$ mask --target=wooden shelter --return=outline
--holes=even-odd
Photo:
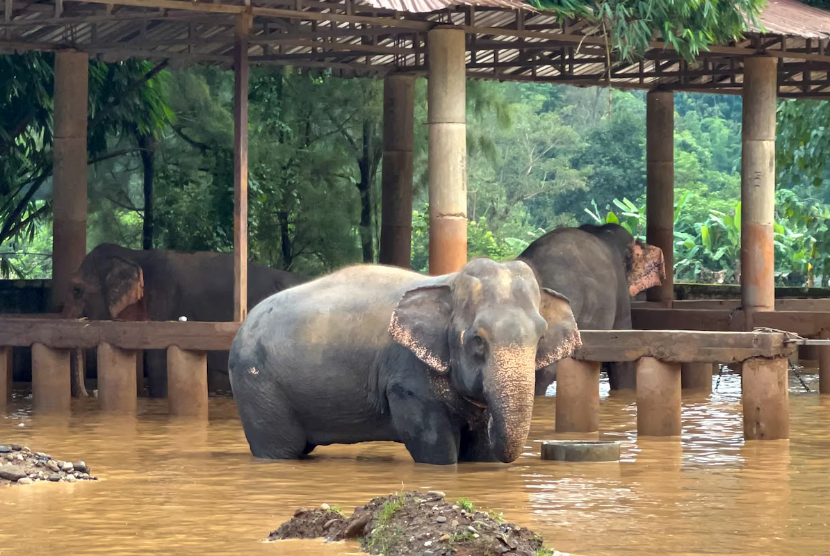
[[[647,163],[648,241],[662,248],[671,270],[673,243],[673,90],[743,95],[742,220],[742,330],[752,330],[761,313],[774,310],[773,220],[776,97],[830,98],[830,13],[790,0],[772,0],[761,16],[762,27],[748,29],[742,40],[712,47],[691,64],[656,40],[641,61],[617,60],[601,27],[585,19],[561,21],[555,14],[532,10],[519,0],[367,0],[231,0],[194,1],[176,0],[6,0],[0,32],[0,52],[55,51],[55,167],[54,184],[55,252],[53,286],[57,306],[67,293],[68,278],[84,257],[86,213],[86,163],[87,57],[113,61],[132,57],[169,60],[175,64],[210,63],[235,70],[234,244],[236,257],[234,321],[241,322],[246,315],[247,253],[247,86],[249,64],[325,68],[343,77],[366,76],[385,78],[381,261],[408,266],[412,200],[412,147],[414,79],[422,75],[429,79],[430,272],[454,272],[466,262],[466,162],[465,77],[504,80],[647,89]],[[748,438],[786,438],[786,366],[779,363],[784,351],[772,348],[735,361],[750,361],[744,380],[747,406],[764,405],[764,412],[746,414]],[[680,378],[675,365],[656,361],[640,364],[642,395],[652,401],[671,391],[669,411],[679,419]],[[40,344],[35,364],[65,365],[59,353],[69,344],[55,331],[8,335],[0,331],[0,346]],[[662,311],[660,323],[673,322],[671,275],[663,286],[648,292],[653,306],[640,311]],[[729,345],[727,336],[694,337],[696,348],[717,350]],[[596,391],[592,371],[569,375],[577,391]],[[169,358],[171,367],[204,366],[203,356],[190,360],[179,348]],[[51,383],[56,406],[63,406],[69,384]],[[688,374],[699,373],[711,383],[711,366],[686,367]],[[112,367],[125,367],[127,359],[104,352]],[[156,336],[147,329],[143,334],[167,346],[175,336]],[[191,323],[175,324],[186,345]],[[822,373],[823,391],[830,391],[830,365]],[[596,349],[594,362],[620,354]],[[657,323],[655,313],[640,313],[641,322]],[[716,329],[708,317],[700,316],[701,329]],[[186,403],[197,414],[202,411],[200,398]],[[654,388],[666,376],[676,377],[668,387]],[[830,330],[829,312],[818,318]],[[658,341],[656,336],[638,336],[640,342]],[[680,431],[672,416],[671,435]],[[137,349],[123,339],[119,348]],[[599,400],[588,402],[594,413]]]

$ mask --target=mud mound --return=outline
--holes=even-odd
[[[25,485],[40,481],[63,482],[72,482],[84,480],[98,480],[89,474],[89,467],[82,461],[73,462],[57,460],[45,453],[33,452],[27,447],[16,445],[0,445],[0,486],[4,485],[17,484]]]
[[[556,552],[544,548],[542,538],[525,528],[504,521],[498,513],[478,511],[469,501],[462,499],[453,504],[445,500],[443,492],[408,492],[374,499],[364,506],[357,508],[349,519],[325,505],[320,509],[311,510],[305,509],[298,510],[293,518],[271,533],[268,540],[324,538],[330,541],[360,539],[363,550],[369,553],[393,556],[495,556],[502,555],[535,556],[552,555]]]

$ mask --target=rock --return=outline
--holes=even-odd
[[[77,480],[75,476],[71,474],[69,474],[63,479],[67,482],[76,482]]]
[[[456,505],[452,505],[452,507],[451,507],[454,511],[458,511],[460,510],[460,506]]]
[[[0,453],[10,453],[12,450],[10,446],[2,445],[0,445]]]
[[[339,520],[335,518],[328,521],[323,525],[323,529],[326,530],[328,530],[332,525],[338,521]]]
[[[16,459],[19,461],[24,461],[25,459],[24,455],[19,453],[17,454],[16,455]]]
[[[470,532],[475,534],[478,531],[472,526],[468,526],[467,529]]]
[[[429,551],[424,551],[422,554],[422,556],[435,556],[435,553],[431,551],[427,550]]]
[[[12,444],[10,448],[14,451],[21,451],[22,449],[23,448],[19,445]]]
[[[62,462],[60,466],[61,470],[68,473],[73,471],[73,464],[70,462]]]
[[[52,473],[48,478],[49,481],[53,482],[57,482],[61,480],[61,475],[57,473]]]
[[[447,520],[448,519],[444,516],[438,516],[436,520],[439,523],[445,523]]]
[[[450,540],[451,539],[451,535],[447,534],[443,534],[439,539],[439,542],[446,542]]]
[[[82,473],[88,473],[89,469],[84,461],[79,461],[74,463],[73,462],[73,466],[76,471],[80,471]]]
[[[431,547],[433,543],[433,541],[429,540],[430,541],[425,541],[424,544],[425,547]]]
[[[22,449],[23,452],[27,453],[31,453],[31,449],[29,447],[25,446]]]
[[[325,503],[321,504],[321,509],[325,511],[329,511],[331,509],[329,504]]]
[[[353,539],[364,535],[364,531],[366,527],[371,521],[372,517],[371,513],[367,512],[362,515],[350,523],[346,529],[343,535],[345,539]]]
[[[34,481],[31,478],[27,477],[23,477],[19,479],[18,479],[17,483],[23,485],[33,484]]]
[[[41,459],[46,460],[50,460],[53,458],[47,454],[39,452],[35,452],[35,457]]]
[[[54,461],[50,460],[46,462],[46,467],[55,473],[59,473],[60,469],[59,465]]]
[[[428,491],[428,493],[427,494],[431,496],[437,496],[441,498],[445,498],[445,493],[441,491]]]
[[[27,477],[26,472],[19,466],[9,464],[11,465],[6,465],[0,466],[0,478],[5,479],[12,482],[16,482],[21,479]]]
[[[458,520],[454,520],[451,522],[451,526],[455,528],[456,526],[457,528],[459,524]]]

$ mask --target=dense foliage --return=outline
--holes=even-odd
[[[619,221],[639,236],[645,233],[645,93],[523,84],[470,81],[468,85],[468,182],[469,254],[502,259],[513,257],[536,238],[555,227],[597,221]],[[90,68],[90,186],[89,247],[106,240],[129,246],[224,251],[232,249],[232,74],[211,67],[169,71],[161,64],[94,64]],[[357,261],[377,261],[379,240],[382,82],[336,79],[323,72],[300,73],[286,69],[259,69],[252,72],[250,102],[250,256],[259,263],[314,275]],[[691,94],[675,95],[676,272],[679,280],[733,282],[739,277],[741,97]],[[8,155],[0,158],[0,240],[0,271],[5,276],[48,277],[51,270],[51,62],[47,56],[0,57],[4,90],[0,146]],[[780,284],[827,284],[830,237],[826,221],[830,213],[826,159],[830,149],[822,122],[829,119],[826,103],[783,100],[779,112],[776,271]],[[426,83],[419,81],[416,88],[415,199],[412,268],[426,271],[428,247],[426,175]]]

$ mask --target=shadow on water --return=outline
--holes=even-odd
[[[620,462],[592,464],[540,461],[541,441],[554,438],[555,398],[537,399],[531,436],[522,457],[512,465],[479,464],[439,467],[415,464],[402,446],[388,442],[318,448],[308,460],[268,462],[251,457],[231,399],[212,397],[209,424],[168,418],[164,401],[141,399],[138,417],[113,417],[100,414],[93,400],[74,400],[72,416],[53,418],[31,415],[31,399],[16,397],[9,413],[0,417],[0,440],[26,445],[64,459],[84,459],[102,480],[92,483],[46,484],[0,489],[0,554],[125,555],[340,555],[357,553],[356,545],[323,545],[316,541],[295,541],[278,545],[261,541],[298,507],[328,503],[349,510],[375,496],[402,489],[433,489],[445,491],[450,499],[467,497],[479,506],[501,510],[507,519],[534,529],[558,550],[586,555],[694,554],[809,555],[830,553],[830,396],[806,393],[798,380],[791,378],[791,442],[744,443],[741,431],[740,376],[725,373],[712,394],[684,393],[682,440],[636,439],[636,398],[630,393],[609,393],[606,382],[601,388],[601,438],[622,441]],[[802,376],[814,392],[817,378],[808,372]]]

